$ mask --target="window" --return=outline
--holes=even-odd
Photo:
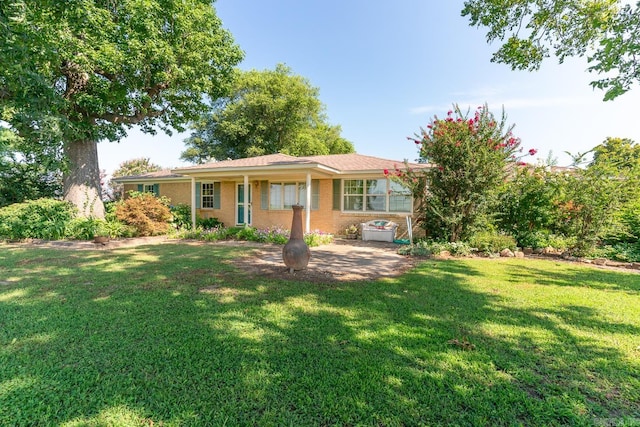
[[[396,212],[412,212],[412,202],[413,198],[411,192],[408,188],[397,182],[393,181],[389,181],[390,186],[389,195],[389,211]]]
[[[269,192],[268,197],[268,209],[273,210],[289,210],[293,205],[298,204],[305,206],[306,202],[306,183],[298,182],[275,182],[269,183],[267,187],[265,181],[262,185],[263,191],[267,188]],[[318,209],[319,195],[319,180],[312,180],[312,209]],[[262,208],[266,208],[264,201]]]
[[[343,211],[390,212],[411,212],[412,208],[412,196],[411,191],[399,183],[382,178],[376,179],[363,179],[343,180]]]
[[[196,182],[196,198],[197,208],[210,209],[220,209],[220,182]]]
[[[138,184],[137,189],[138,192],[151,193],[158,197],[159,195],[159,184]]]

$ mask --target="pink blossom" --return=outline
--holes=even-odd
[[[384,169],[383,172],[384,175],[387,176],[389,175],[389,171],[388,169]]]
[[[532,156],[535,155],[537,152],[537,150],[532,148],[533,149],[530,149],[528,153],[530,153],[528,154]]]

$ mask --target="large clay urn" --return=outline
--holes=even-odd
[[[311,257],[311,253],[303,238],[302,219],[302,213],[303,207],[300,205],[293,205],[293,216],[290,239],[285,245],[283,249],[283,259],[290,272],[297,270],[302,270],[306,268]]]

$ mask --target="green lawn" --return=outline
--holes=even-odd
[[[640,275],[546,261],[520,260],[474,260],[428,261],[400,278],[369,283],[312,284],[286,280],[268,280],[235,270],[230,259],[247,251],[241,248],[171,244],[110,251],[73,251],[0,246],[0,425],[51,426],[185,426],[251,425],[268,426],[369,425],[374,426],[445,425],[640,425]]]

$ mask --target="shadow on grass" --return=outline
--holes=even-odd
[[[473,282],[489,276],[480,264],[430,261],[396,280],[316,285],[251,277],[224,264],[243,250],[210,246],[167,245],[96,253],[20,249],[0,255],[0,409],[0,425],[153,425],[422,425],[445,424],[472,425],[539,425],[592,424],[600,419],[640,419],[636,403],[640,386],[637,360],[592,332],[627,338],[638,334],[638,321],[605,323],[594,309],[577,305],[550,306],[516,305],[509,291],[513,281],[530,280],[509,275],[510,264],[496,264],[510,280],[480,286]],[[467,352],[458,344],[466,341],[476,348]],[[542,271],[542,280],[552,280]],[[614,287],[606,295],[622,290]]]

